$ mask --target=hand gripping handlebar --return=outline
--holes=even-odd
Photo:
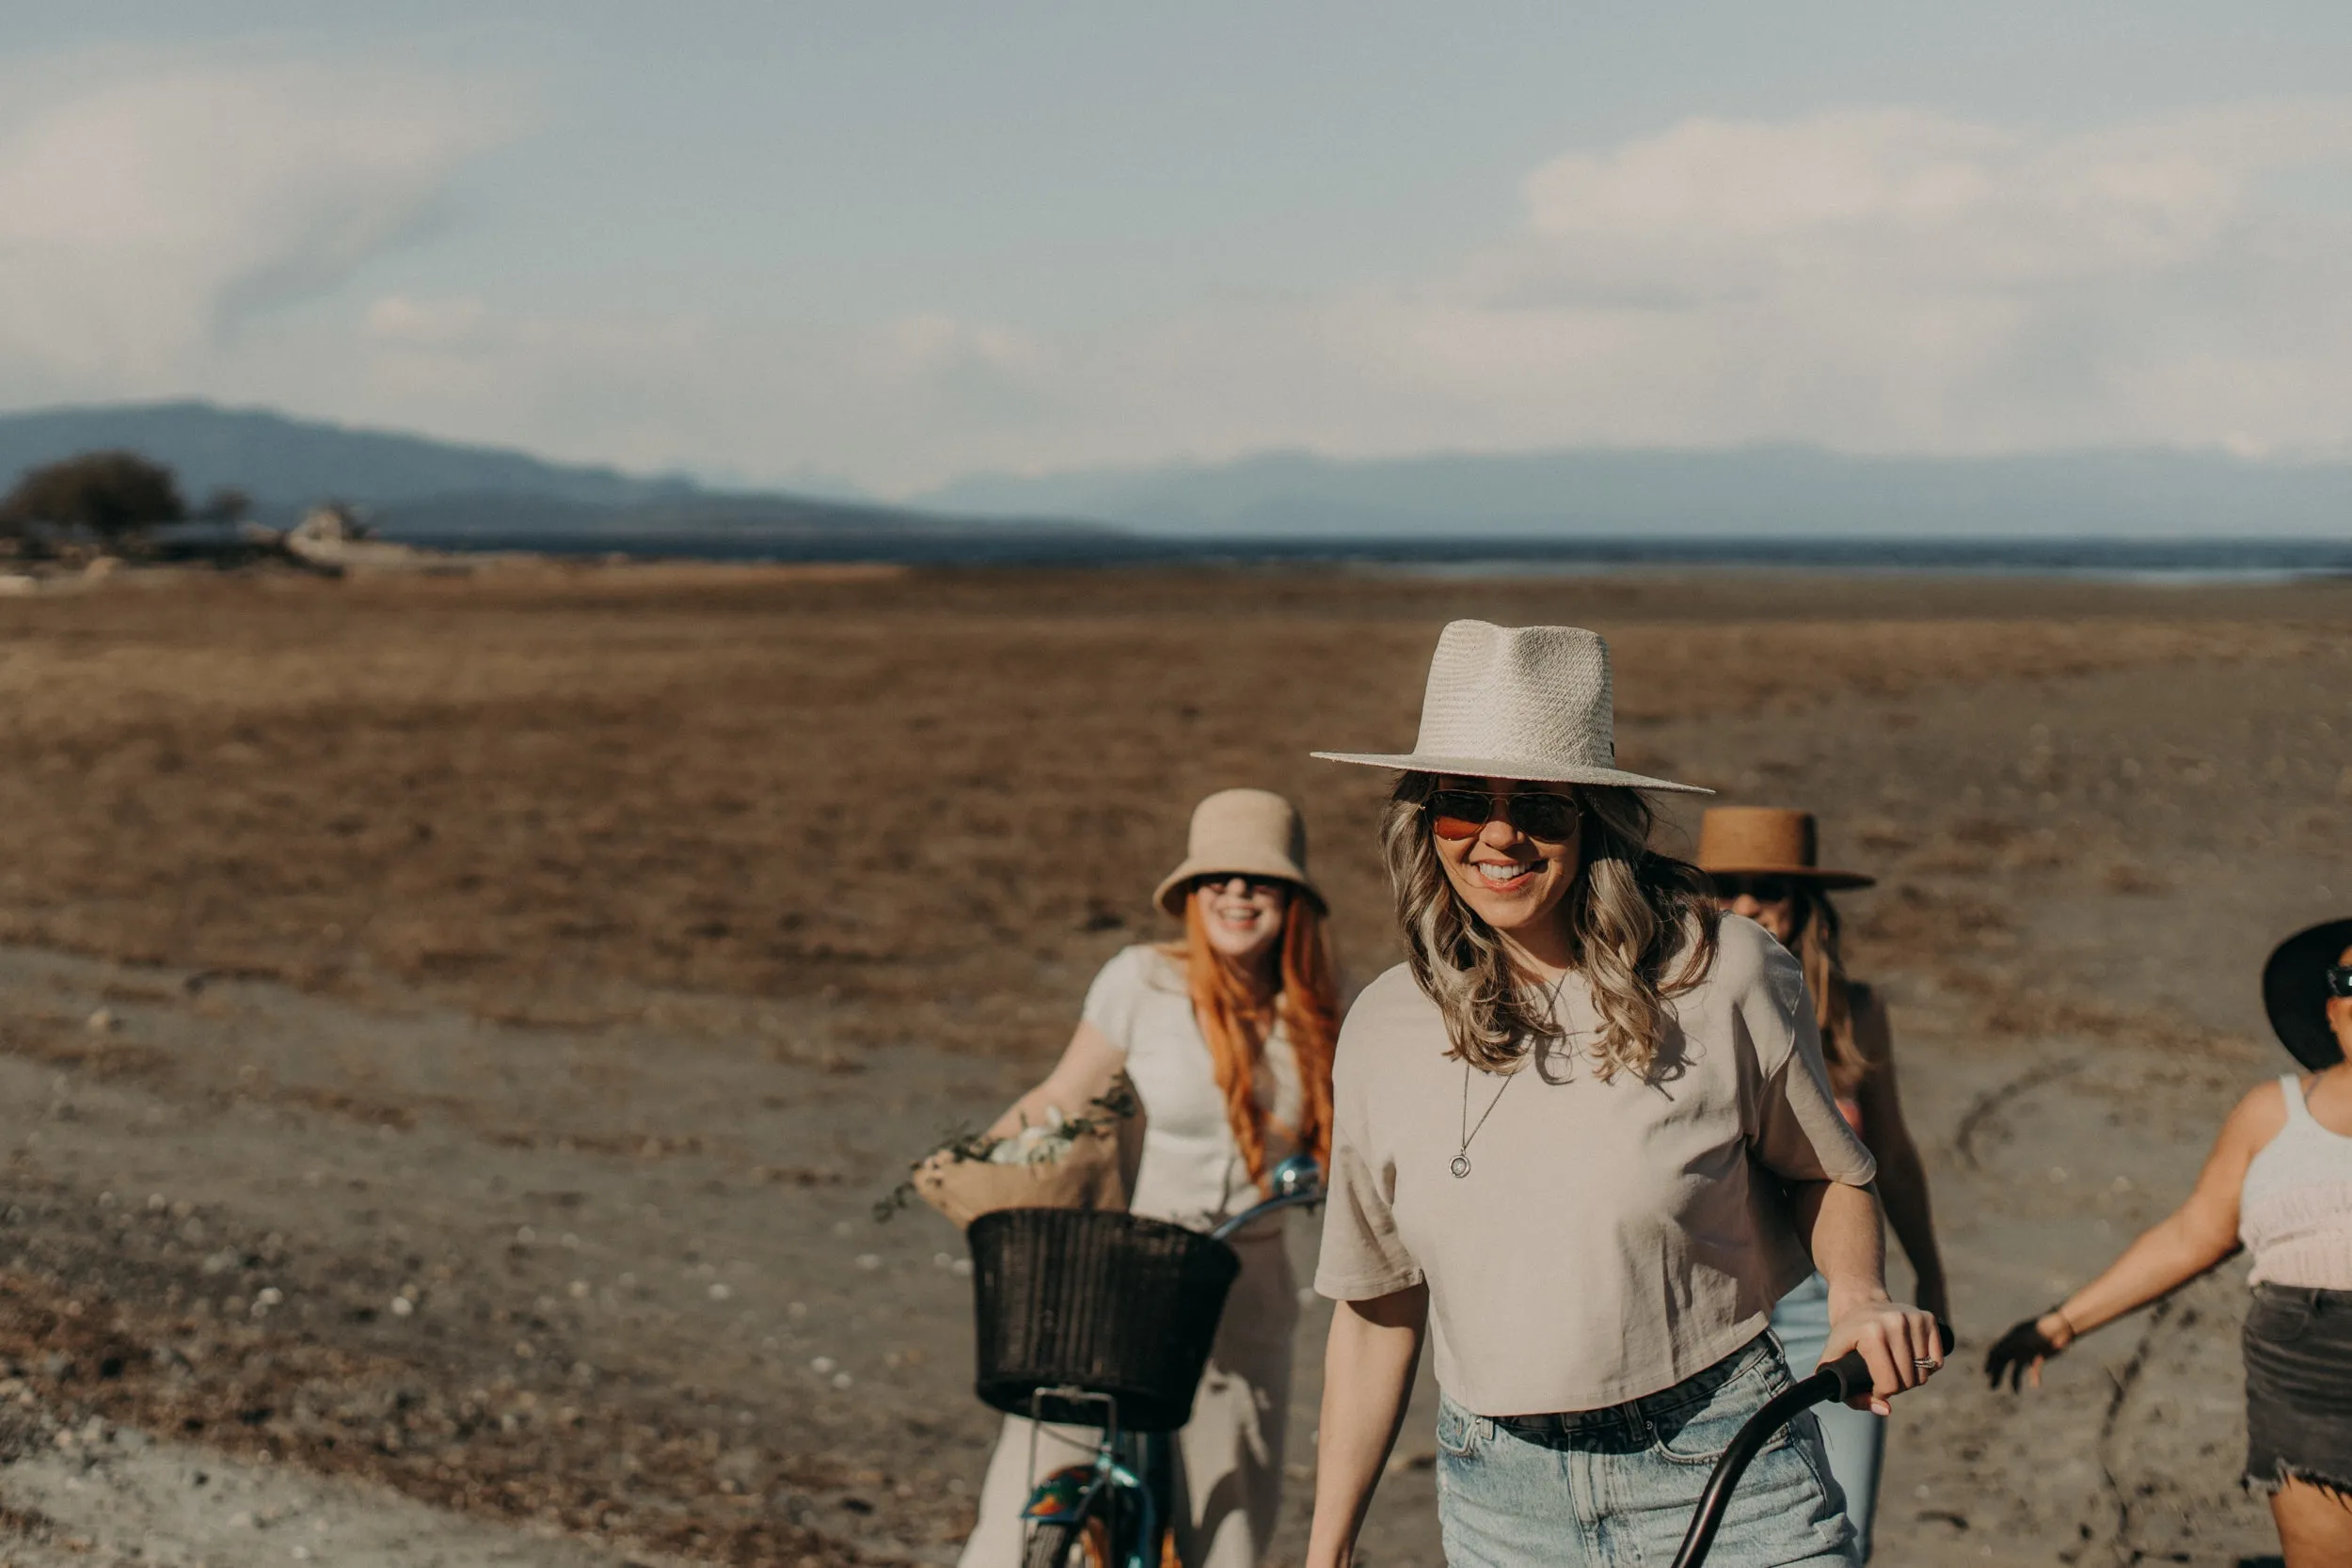
[[[1847,1400],[1872,1387],[1873,1377],[1860,1351],[1851,1351],[1772,1398],[1740,1428],[1715,1466],[1672,1568],[1699,1568],[1709,1550],[1740,1479],[1763,1445],[1799,1412],[1820,1404]],[[1956,1338],[1947,1325],[1939,1325],[1944,1350],[1948,1356]]]

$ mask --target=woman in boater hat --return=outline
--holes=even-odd
[[[1205,798],[1192,815],[1187,855],[1157,886],[1155,903],[1184,925],[1181,941],[1125,947],[1094,978],[1073,1036],[1057,1068],[991,1129],[1005,1137],[1050,1115],[1082,1116],[1125,1070],[1141,1102],[1147,1129],[1130,1212],[1203,1229],[1261,1199],[1267,1172],[1295,1151],[1327,1157],[1337,995],[1324,932],[1324,899],[1307,872],[1304,827],[1289,800],[1264,789],[1232,789]],[[1279,1226],[1258,1226],[1231,1239],[1242,1260],[1188,1423],[1176,1439],[1172,1540],[1184,1568],[1253,1568],[1269,1547],[1280,1499],[1297,1290]],[[1016,1568],[1024,1552],[1021,1513],[1035,1480],[1065,1465],[1091,1461],[1097,1433],[1047,1426],[1037,1433],[1038,1478],[1030,1475],[1030,1422],[1009,1417],[985,1477],[976,1526],[959,1568]]]
[[[1948,1322],[1947,1296],[1922,1162],[1903,1117],[1898,1088],[1888,1015],[1883,996],[1846,975],[1840,946],[1840,921],[1830,892],[1872,886],[1869,876],[1820,866],[1816,818],[1808,812],[1763,807],[1717,807],[1702,816],[1697,864],[1711,879],[1720,908],[1755,921],[1799,958],[1810,994],[1831,1086],[1842,1114],[1878,1163],[1877,1187],[1893,1230],[1914,1268],[1917,1306]],[[1830,1463],[1858,1536],[1858,1556],[1867,1561],[1886,1421],[1871,1412],[1832,1405],[1819,1414]],[[1817,1272],[1775,1307],[1771,1324],[1790,1364],[1807,1368],[1819,1360],[1829,1332],[1828,1284]]]
[[[2263,994],[2271,1027],[2303,1069],[2249,1091],[2225,1120],[2190,1196],[2178,1210],[2140,1236],[2100,1275],[2044,1313],[2015,1324],[1988,1354],[1991,1382],[2039,1383],[2042,1365],[2083,1335],[2175,1290],[2244,1249],[2251,1253],[2252,1299],[2243,1329],[2249,1442],[2243,1482],[2268,1494],[2287,1568],[2339,1568],[2352,1561],[2352,918],[2307,928],[2277,947],[2263,971]]]
[[[1349,1012],[1336,1065],[1330,1193],[1316,1289],[1340,1302],[1329,1335],[1309,1568],[1343,1568],[1393,1438],[1426,1330],[1435,1338],[1440,1525],[1452,1565],[1663,1562],[1674,1555],[1711,1466],[1740,1425],[1790,1380],[1765,1326],[1772,1304],[1819,1264],[1832,1294],[1831,1355],[1858,1347],[1874,1371],[1873,1408],[1924,1380],[1941,1362],[1933,1320],[1886,1297],[1871,1158],[1835,1107],[1800,967],[1752,921],[1717,914],[1697,868],[1650,850],[1647,791],[1692,788],[1615,767],[1607,648],[1591,631],[1463,622],[1445,627],[1428,678],[1418,744],[1410,754],[1317,753],[1400,771],[1381,829],[1409,959],[1375,981]],[[1809,1414],[1768,1445],[1735,1496],[1712,1560],[1742,1567],[1851,1562],[1852,1540]]]

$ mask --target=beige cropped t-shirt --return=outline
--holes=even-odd
[[[1470,1073],[1448,1051],[1439,1013],[1401,965],[1379,977],[1350,1010],[1337,1047],[1330,1194],[1315,1289],[1331,1299],[1365,1300],[1426,1281],[1438,1382],[1457,1402],[1478,1415],[1500,1416],[1598,1409],[1667,1388],[1733,1352],[1762,1331],[1772,1305],[1811,1271],[1786,1194],[1787,1181],[1870,1182],[1875,1164],[1835,1106],[1800,966],[1759,926],[1726,915],[1715,961],[1702,983],[1670,1001],[1673,1022],[1651,1074],[1599,1079],[1586,1049],[1597,1023],[1587,987],[1571,975],[1554,1015],[1567,1033],[1542,1072]],[[1452,1174],[1466,1123],[1474,1128],[1465,1177]]]

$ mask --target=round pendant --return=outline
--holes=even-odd
[[[1456,1154],[1453,1160],[1450,1167],[1453,1175],[1457,1179],[1466,1178],[1472,1166],[1465,1154]]]

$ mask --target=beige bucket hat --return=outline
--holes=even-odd
[[[1606,642],[1594,631],[1569,626],[1504,627],[1475,620],[1457,620],[1444,627],[1431,663],[1415,750],[1408,753],[1312,752],[1324,760],[1442,774],[1620,786],[1709,795],[1710,789],[1622,770],[1615,766],[1611,665]]]
[[[1871,887],[1876,879],[1865,874],[1819,866],[1818,828],[1813,814],[1792,809],[1758,807],[1713,807],[1702,816],[1696,863],[1701,871],[1715,875],[1778,876],[1809,880],[1824,890]]]
[[[1190,881],[1199,877],[1217,873],[1277,877],[1296,884],[1320,911],[1327,912],[1327,903],[1306,870],[1306,837],[1303,822],[1294,805],[1279,793],[1254,788],[1235,788],[1214,793],[1198,803],[1191,819],[1186,857],[1159,884],[1153,899],[1168,915],[1181,915]]]

